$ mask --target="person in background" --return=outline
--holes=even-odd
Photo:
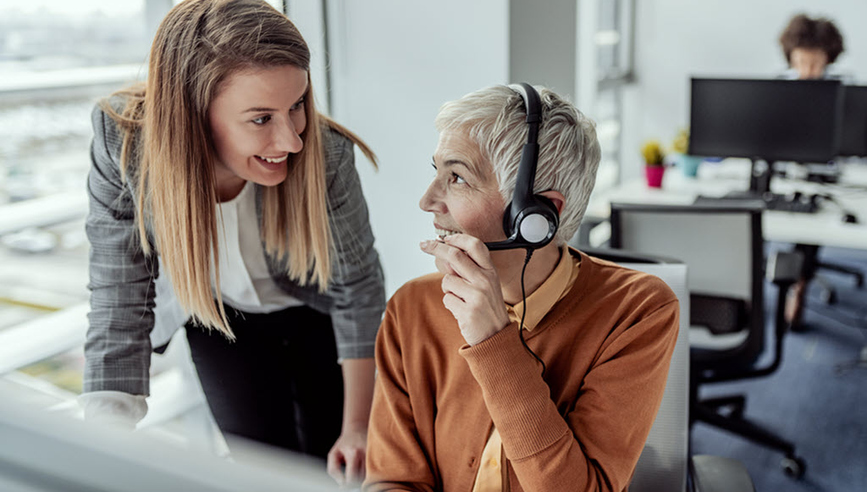
[[[850,77],[837,73],[830,67],[844,50],[844,39],[838,28],[831,20],[824,18],[811,18],[804,14],[797,14],[791,19],[781,35],[779,40],[788,64],[790,68],[782,74],[784,78],[795,80],[836,79],[848,82]],[[790,289],[786,302],[784,314],[786,320],[795,330],[800,328],[808,282],[815,276],[816,265],[812,259],[806,262],[802,276]],[[807,245],[795,245],[796,250],[807,250],[814,247]],[[805,253],[806,258],[815,258],[813,254]]]
[[[798,79],[814,79],[837,78],[841,77],[829,70],[829,65],[833,64],[844,50],[844,43],[843,38],[839,30],[832,21],[824,18],[811,18],[804,14],[798,14],[791,19],[779,39],[786,60],[790,68],[784,74],[785,78]]]
[[[86,418],[131,428],[146,414],[153,332],[185,326],[191,352],[209,407],[231,447],[234,435],[326,459],[329,472],[342,484],[363,479],[368,420],[374,385],[374,342],[385,304],[383,277],[354,160],[353,143],[375,164],[373,152],[353,133],[317,111],[311,85],[309,48],[293,23],[263,0],[185,0],[174,7],[161,22],[151,48],[147,83],[122,90],[103,100],[93,112],[92,166],[88,179],[90,206],[85,228],[91,245],[90,270],[91,309],[85,347],[84,393],[80,397]]]
[[[678,328],[678,300],[661,279],[594,258],[565,245],[579,226],[591,193],[601,153],[593,123],[571,104],[548,89],[540,88],[539,157],[533,192],[548,200],[560,224],[553,241],[532,252],[516,249],[489,251],[485,242],[504,240],[503,212],[515,188],[519,164],[528,135],[527,112],[518,86],[494,86],[474,92],[443,106],[434,122],[441,136],[432,163],[436,173],[419,206],[433,215],[433,228],[442,239],[421,242],[421,250],[434,257],[439,272],[407,282],[389,301],[376,345],[377,379],[369,431],[366,490],[482,491],[519,490],[624,490],[628,485],[662,398]]]

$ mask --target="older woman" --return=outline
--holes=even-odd
[[[600,154],[593,123],[563,98],[545,88],[495,86],[478,91],[443,106],[435,121],[441,137],[432,161],[437,173],[419,205],[433,216],[433,225],[440,239],[422,242],[421,249],[435,258],[439,272],[407,282],[389,301],[376,344],[377,379],[369,431],[366,490],[623,490],[628,484],[661,400],[678,326],[678,300],[661,280],[602,261],[565,246],[581,222],[593,185]],[[536,173],[527,163],[538,157]]]

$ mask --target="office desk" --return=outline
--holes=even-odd
[[[859,217],[859,224],[843,223],[843,213],[839,206],[833,203],[824,202],[817,213],[811,214],[769,210],[763,213],[763,233],[766,240],[820,246],[829,246],[867,250],[867,164],[850,164],[843,167],[840,183],[836,185],[812,183],[801,180],[775,177],[771,180],[771,191],[784,194],[800,190],[803,194],[819,193],[832,194],[844,208]],[[720,163],[702,163],[697,178],[685,177],[677,167],[666,170],[662,189],[649,188],[643,178],[633,180],[592,195],[585,217],[591,220],[608,220],[611,202],[654,204],[691,204],[698,195],[721,196],[730,191],[743,191],[749,187],[750,161],[742,159],[728,159]],[[598,246],[611,234],[606,222],[591,232],[591,246]]]

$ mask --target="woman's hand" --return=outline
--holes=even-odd
[[[445,294],[443,304],[456,318],[465,341],[470,345],[475,345],[491,337],[509,324],[509,317],[504,302],[498,274],[492,263],[488,249],[478,238],[463,233],[445,237],[442,241],[428,240],[420,244],[421,250],[435,257],[438,270],[445,274],[442,281],[442,289]]]
[[[327,472],[342,487],[359,486],[364,479],[367,437],[367,426],[357,425],[359,426],[344,426],[341,434],[329,452],[327,458]]]

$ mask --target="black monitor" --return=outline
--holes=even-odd
[[[691,89],[689,154],[701,156],[740,157],[765,160],[770,163],[777,161],[793,161],[809,163],[822,163],[830,161],[838,155],[841,99],[840,81],[830,80],[734,79],[706,78],[691,78]]]
[[[848,156],[867,157],[867,86],[843,86],[843,111],[840,147],[839,155]]]

